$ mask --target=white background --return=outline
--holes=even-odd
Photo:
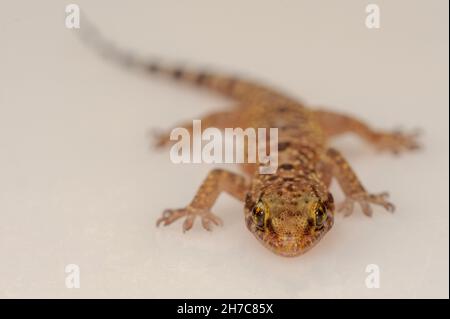
[[[281,258],[262,247],[244,227],[242,205],[224,194],[213,209],[224,220],[225,226],[208,233],[197,224],[188,234],[181,233],[181,222],[159,230],[154,225],[162,209],[187,205],[210,168],[206,165],[176,165],[169,162],[168,151],[154,152],[148,133],[152,128],[164,128],[231,104],[211,95],[127,71],[103,61],[64,26],[65,1],[1,1],[0,10],[0,297],[282,297],[286,298],[331,297],[391,298],[448,297],[448,224],[448,1],[375,1],[381,8],[381,29],[371,31],[364,26],[366,1],[126,1],[76,1],[103,32],[120,44],[142,54],[156,53],[171,60],[237,72],[272,83],[313,106],[320,105],[354,114],[380,128],[422,128],[423,151],[397,157],[378,153],[354,137],[345,137],[334,143],[346,156],[370,192],[389,191],[398,211],[392,215],[377,207],[371,220],[357,210],[349,219],[338,216],[334,228],[313,250],[297,258]],[[81,268],[81,289],[66,289],[64,267],[73,262]],[[365,267],[373,262],[381,268],[381,288],[367,290]],[[342,200],[342,193],[333,185],[336,200]]]

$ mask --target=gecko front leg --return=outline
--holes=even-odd
[[[372,209],[370,204],[382,205],[388,211],[393,212],[395,208],[393,204],[387,201],[388,193],[372,194],[368,193],[362,185],[355,173],[347,162],[337,150],[331,148],[327,150],[325,157],[326,157],[325,162],[332,175],[336,178],[346,197],[343,203],[337,206],[337,211],[343,211],[345,216],[349,215],[353,212],[354,204],[358,203],[361,207],[365,215],[370,216],[372,215]]]
[[[164,211],[161,218],[158,219],[157,226],[162,223],[164,226],[169,225],[180,218],[185,217],[183,225],[183,232],[191,229],[196,217],[200,217],[203,227],[208,231],[212,230],[212,223],[216,225],[222,225],[222,220],[210,211],[221,192],[226,192],[243,202],[249,188],[248,184],[244,177],[234,173],[220,169],[213,169],[208,175],[200,187],[192,201],[187,207],[179,209],[169,209]]]

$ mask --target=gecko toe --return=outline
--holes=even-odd
[[[183,223],[182,230],[183,228],[183,233],[184,233],[189,230],[193,227],[193,225],[196,215],[192,214],[191,214],[187,216]]]
[[[383,204],[383,207],[389,212],[394,213],[395,209],[395,205],[389,202],[387,202]]]
[[[417,140],[421,133],[419,130],[415,130],[409,133],[404,133],[401,131],[396,131],[389,133],[380,134],[378,138],[377,145],[380,150],[384,150],[389,151],[395,155],[399,155],[403,152],[416,150],[422,148]]]
[[[363,212],[366,216],[370,217],[374,214],[373,213],[372,209],[368,202],[364,201],[359,201],[359,203]]]
[[[202,218],[202,220],[201,220],[203,228],[207,230],[208,231],[212,231],[211,220],[210,220],[206,218]]]
[[[338,211],[343,213],[344,217],[347,217],[351,215],[353,211],[354,206],[354,202],[348,198],[346,198],[343,202],[338,205],[337,210]]]
[[[364,193],[354,194],[347,197],[337,208],[338,211],[342,211],[345,217],[349,216],[353,211],[354,207],[354,203],[358,203],[362,211],[366,216],[370,217],[374,214],[371,205],[379,205],[386,209],[387,211],[392,212],[395,210],[395,206],[387,200],[389,193],[385,192],[378,194],[372,194]]]
[[[164,226],[168,225],[168,223],[167,222],[171,215],[172,215],[173,211],[169,209],[167,209],[163,211],[162,215],[156,222],[156,226],[159,227],[162,222]]]
[[[156,149],[160,149],[166,146],[170,141],[168,134],[159,129],[154,129],[151,131],[151,135],[153,143],[152,143],[154,148]]]
[[[205,214],[207,215],[202,216],[202,224],[205,229],[209,231],[212,231],[212,223],[216,225],[217,226],[222,226],[223,224],[222,220],[218,217],[216,216],[212,213]]]
[[[157,228],[161,223],[164,226],[170,225],[172,223],[187,214],[187,211],[184,209],[178,209],[174,210],[170,209],[165,209],[167,210],[164,210],[161,217],[157,220],[156,224]]]

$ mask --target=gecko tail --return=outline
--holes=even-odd
[[[82,23],[80,28],[74,30],[85,45],[86,45],[92,49],[102,57],[107,60],[117,65],[137,71],[143,71],[147,72],[152,70],[159,60],[158,58],[145,58],[145,59],[137,54],[117,45],[102,34],[92,21],[88,18],[87,18],[85,13],[82,13]]]
[[[108,40],[83,13],[82,25],[79,29],[75,29],[84,44],[92,48],[107,60],[111,61],[116,64],[131,70],[165,77],[180,82],[189,84],[206,89],[227,97],[242,101],[253,99],[255,95],[266,94],[274,95],[278,93],[271,91],[267,88],[255,82],[246,81],[238,77],[230,76],[204,71],[199,71],[189,70],[184,67],[179,67],[162,63],[162,59],[155,57],[145,58],[123,48]]]

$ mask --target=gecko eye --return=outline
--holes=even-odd
[[[321,228],[326,220],[327,219],[327,215],[323,206],[319,206],[315,212],[315,224],[317,228]]]
[[[259,228],[263,228],[265,224],[266,211],[264,203],[261,201],[259,201],[254,207],[252,211],[253,218],[257,227]]]

